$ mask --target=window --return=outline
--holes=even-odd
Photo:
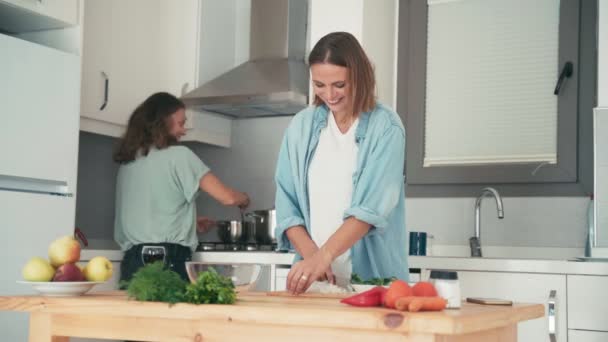
[[[400,2],[398,74],[398,111],[404,120],[407,132],[406,176],[409,195],[442,194],[469,195],[477,192],[481,184],[512,184],[506,193],[526,195],[569,194],[582,194],[592,188],[591,140],[592,130],[592,109],[595,103],[595,73],[597,62],[595,53],[596,1],[562,0],[543,0],[531,6],[527,0],[406,0]],[[567,61],[573,64],[573,75],[563,82],[558,96],[552,94],[560,73]]]

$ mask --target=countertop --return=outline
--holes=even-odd
[[[124,292],[116,291],[73,297],[11,296],[0,296],[0,310],[30,312],[30,341],[68,341],[65,337],[55,338],[51,336],[67,336],[138,340],[207,341],[233,341],[250,340],[283,341],[288,336],[290,341],[334,341],[339,338],[351,341],[366,341],[378,339],[385,341],[431,341],[435,337],[445,341],[484,341],[491,337],[505,341],[516,341],[516,323],[544,316],[544,307],[540,304],[516,304],[512,307],[479,305],[464,303],[460,310],[447,310],[439,312],[410,313],[382,308],[357,308],[341,304],[337,298],[321,298],[276,296],[261,292],[256,293],[240,292],[234,305],[194,305],[181,303],[171,306],[166,303],[152,302],[139,302],[128,300]]]
[[[566,260],[531,259],[495,258],[447,257],[435,256],[409,256],[409,268],[432,269],[443,269],[448,270],[510,272],[533,273],[561,274],[578,275],[608,275],[608,262],[586,262]]]
[[[608,275],[608,262],[586,262],[567,260],[523,258],[519,259],[513,258],[477,258],[448,256],[408,256],[409,268],[432,269],[439,269],[472,271],[508,272],[586,275]],[[214,251],[212,252],[196,252],[192,255],[194,261],[233,263],[245,262],[289,267],[292,263],[295,254],[257,251],[246,252]],[[105,256],[112,261],[121,261],[123,253],[119,250],[99,250],[83,249],[81,253],[81,260],[86,261],[97,255]]]

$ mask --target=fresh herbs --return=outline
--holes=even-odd
[[[396,277],[384,278],[373,278],[368,280],[364,280],[359,277],[356,273],[352,273],[351,278],[351,284],[355,284],[375,285],[380,286],[388,285],[392,282],[397,279]]]
[[[236,299],[236,293],[231,279],[218,274],[213,268],[199,274],[196,283],[191,284],[187,284],[177,273],[166,268],[162,262],[156,262],[145,266],[138,270],[134,275],[132,279],[127,285],[127,292],[130,298],[133,298],[139,301],[156,301],[172,303],[183,302],[195,304],[233,304]]]
[[[230,278],[222,276],[216,272],[212,267],[209,271],[199,273],[196,283],[187,285],[185,296],[185,301],[190,303],[199,304],[211,304],[215,303],[220,304],[233,304],[236,299],[236,293],[234,289],[234,286]]]
[[[183,295],[186,288],[186,283],[177,273],[165,268],[164,263],[160,262],[156,262],[144,266],[137,271],[133,276],[132,280],[128,283],[127,292],[130,298],[134,298],[139,301],[156,301],[174,303],[182,301]]]

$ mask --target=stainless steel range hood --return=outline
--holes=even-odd
[[[308,103],[309,75],[308,67],[305,63],[305,55],[307,27],[308,0],[251,0],[250,56],[250,60],[185,94],[182,99],[188,107],[201,109],[237,118],[243,118],[291,115],[306,107]]]

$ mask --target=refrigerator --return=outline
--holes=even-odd
[[[0,247],[0,295],[25,294],[35,293],[25,284],[17,284],[22,279],[21,269],[32,256],[48,257],[48,244],[58,237],[74,234],[79,122],[80,57],[0,33],[0,229],[3,241]],[[0,312],[0,340],[5,341],[27,341],[28,329],[28,314]]]

